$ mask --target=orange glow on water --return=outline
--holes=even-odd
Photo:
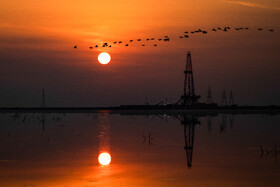
[[[98,159],[99,163],[103,166],[109,165],[111,162],[111,155],[108,153],[100,153]]]

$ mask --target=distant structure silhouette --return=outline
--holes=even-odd
[[[209,115],[207,118],[208,129],[209,135],[212,129],[212,116]]]
[[[222,120],[222,122],[220,130],[221,134],[225,129],[226,131],[227,125],[227,115],[226,114],[222,114],[221,116]]]
[[[46,107],[45,95],[45,91],[43,88],[42,92],[42,96],[41,107],[44,108]]]
[[[42,123],[42,127],[43,133],[45,133],[46,127],[46,118],[44,113],[42,113],[41,116],[40,120],[39,118],[41,125]],[[43,87],[42,92],[42,97],[41,106],[42,108],[46,108],[45,94],[45,90]]]
[[[221,106],[227,106],[227,103],[226,92],[224,88],[222,98]]]
[[[231,129],[233,128],[234,119],[234,115],[233,114],[229,114],[230,130]]]
[[[235,105],[234,104],[233,94],[232,89],[230,93],[229,105],[231,106]]]
[[[46,130],[46,118],[45,114],[42,113],[41,115],[40,122],[42,125],[42,130],[44,134]]]
[[[177,103],[177,104],[181,105],[188,106],[192,105],[198,102],[198,100],[200,97],[199,95],[195,95],[194,82],[192,66],[191,54],[189,51],[187,54],[186,69],[184,72],[185,76],[184,83],[184,92],[180,99]]]
[[[213,103],[212,98],[211,90],[209,86],[208,88],[207,95],[207,104],[212,104]]]

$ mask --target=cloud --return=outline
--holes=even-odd
[[[278,7],[270,6],[258,3],[254,3],[243,1],[237,1],[229,0],[225,0],[225,2],[230,3],[236,4],[248,7],[257,8],[269,9],[276,10],[280,10],[280,7]]]

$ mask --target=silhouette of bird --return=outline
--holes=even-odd
[[[240,27],[232,28],[228,26],[226,27],[218,27],[212,28],[212,31],[218,31],[218,30],[226,32],[230,30],[230,29],[234,29],[237,31],[245,29],[248,30],[250,29],[247,27]],[[184,33],[186,34],[177,36],[178,37],[181,39],[185,38],[189,38],[189,36],[188,34],[200,33],[201,32],[203,34],[207,34],[208,32],[209,31],[198,29],[197,30],[189,31],[184,31]],[[167,42],[171,40],[170,39],[168,36],[164,36],[163,38],[157,38],[159,39],[151,38],[143,39],[144,42],[144,40],[148,41],[151,40],[155,40]],[[108,44],[109,43],[105,42],[99,47],[112,47],[112,45],[108,45]],[[100,46],[96,45],[92,45],[94,46],[89,46],[89,49],[97,48]],[[120,44],[124,42],[122,41],[116,41],[112,43],[115,44],[119,43]],[[266,29],[261,28],[257,28],[257,30],[261,31]],[[274,32],[274,29],[268,29],[269,32]],[[137,41],[135,40],[137,39],[133,40],[132,39],[128,41],[130,42]],[[77,45],[74,45],[74,49],[77,49]],[[142,41],[139,37],[137,40],[138,41]],[[128,42],[125,46],[129,46]],[[159,46],[156,44],[152,45],[155,46]],[[145,46],[143,43],[142,46]]]
[[[141,39],[136,40],[139,41],[141,41]]]
[[[75,50],[77,47],[77,45],[75,45],[74,48]]]

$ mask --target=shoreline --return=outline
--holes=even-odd
[[[6,107],[0,108],[0,113],[108,113],[117,114],[115,113],[123,114],[128,113],[141,114],[163,114],[168,113],[166,114],[172,113],[176,114],[183,113],[207,113],[211,114],[211,113],[215,114],[219,113],[242,114],[280,114],[280,106],[233,106],[215,107],[183,106],[168,106],[146,105],[125,105],[127,106],[111,107],[43,107],[45,108],[39,107]]]

